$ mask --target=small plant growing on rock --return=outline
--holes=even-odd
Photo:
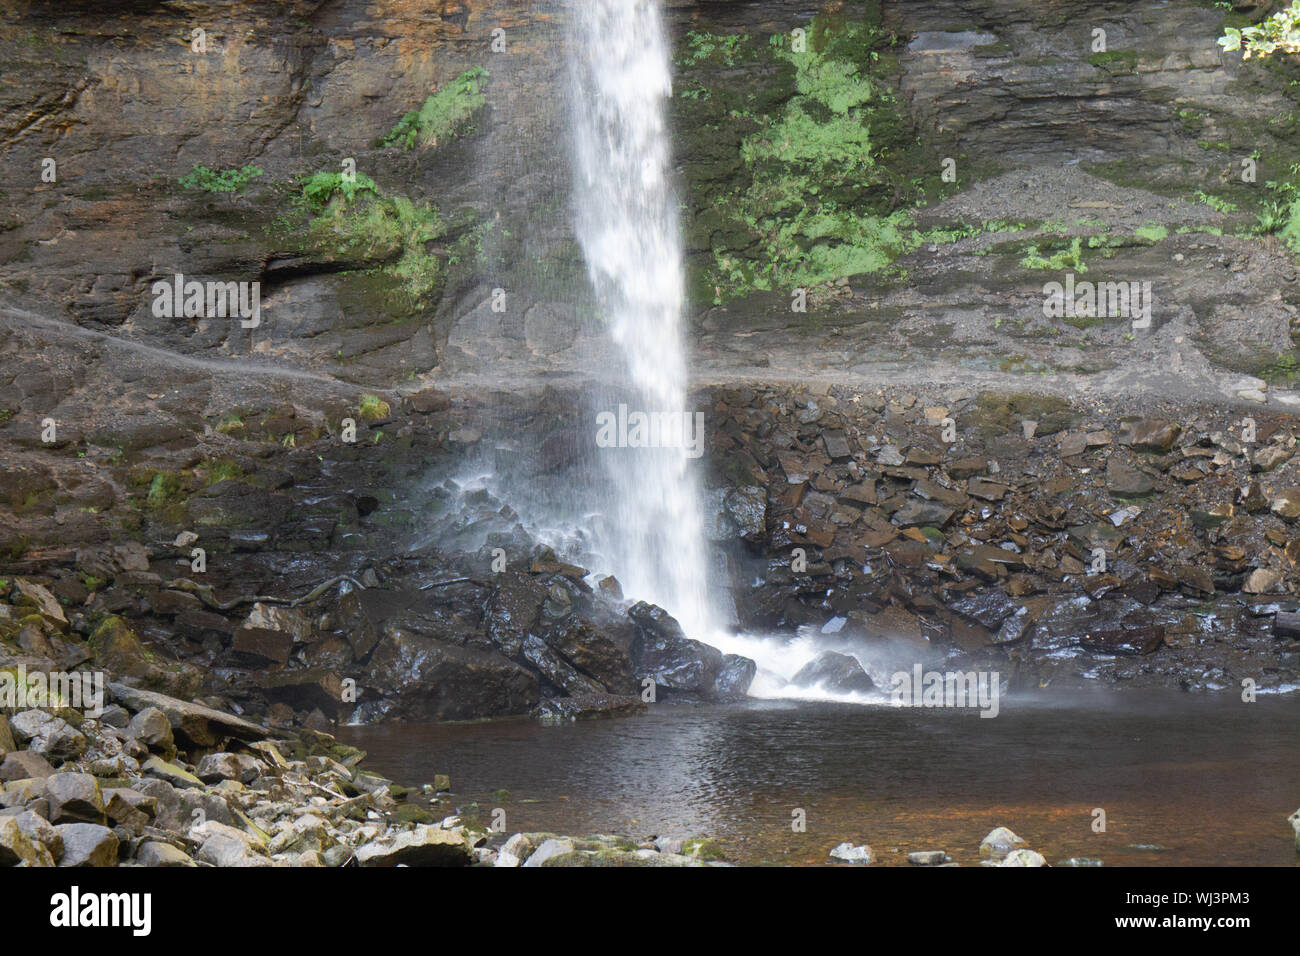
[[[489,74],[483,67],[475,67],[464,72],[426,99],[420,110],[408,112],[378,144],[382,147],[397,145],[408,151],[416,147],[437,147],[441,141],[461,135],[469,131],[471,118],[486,102],[484,87]]]
[[[183,188],[200,190],[205,192],[224,194],[241,192],[252,180],[264,175],[261,168],[248,165],[237,169],[213,170],[195,163],[190,174],[177,180]]]
[[[358,410],[361,418],[366,421],[371,422],[387,419],[392,412],[389,403],[374,395],[363,395],[360,401]]]

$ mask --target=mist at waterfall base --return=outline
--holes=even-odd
[[[602,333],[586,343],[581,478],[558,493],[516,475],[501,460],[530,450],[513,445],[510,435],[490,435],[498,456],[469,464],[452,478],[466,493],[482,487],[512,506],[531,535],[596,575],[613,574],[629,602],[646,601],[664,608],[679,622],[688,637],[754,660],[758,669],[749,695],[880,704],[886,697],[791,686],[789,678],[824,649],[847,650],[813,632],[783,637],[734,634],[725,561],[707,532],[699,478],[699,450],[683,440],[660,447],[612,447],[598,441],[598,420],[623,411],[695,421],[688,394],[689,363],[685,341],[685,276],[666,102],[672,91],[671,50],[658,2],[583,0],[569,6],[567,89],[568,144],[574,233],[586,263],[589,289],[574,291],[574,310],[594,309]]]

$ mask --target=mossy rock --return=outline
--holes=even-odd
[[[704,861],[713,861],[725,859],[725,852],[719,842],[712,838],[706,837],[689,838],[683,845],[682,855]]]
[[[397,823],[412,824],[431,824],[436,822],[437,818],[427,809],[412,803],[403,803],[390,815],[390,820]]]

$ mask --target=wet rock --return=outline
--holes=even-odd
[[[791,679],[791,683],[799,687],[810,688],[819,687],[824,690],[836,693],[869,693],[876,689],[874,684],[855,657],[831,651],[825,651],[801,668]]]
[[[1261,594],[1274,593],[1278,585],[1284,580],[1284,573],[1278,570],[1258,568],[1252,571],[1242,585],[1242,591],[1247,594]]]
[[[1159,453],[1168,452],[1173,446],[1181,432],[1181,428],[1178,424],[1156,419],[1146,419],[1134,422],[1126,422],[1121,425],[1118,440],[1120,444],[1131,445],[1135,450]]]
[[[106,867],[116,865],[119,849],[119,841],[114,831],[104,826],[91,823],[70,823],[55,827],[63,847],[63,853],[58,862],[58,867]]]
[[[660,689],[708,696],[714,693],[717,678],[722,666],[722,655],[717,649],[686,637],[678,623],[661,608],[640,601],[627,612],[638,627],[638,634],[631,647],[631,655],[636,679],[652,679]]]
[[[995,860],[1001,860],[1024,845],[1025,841],[1008,828],[1002,827],[996,827],[980,842],[979,849],[980,856]]]
[[[1295,449],[1284,445],[1273,444],[1259,449],[1252,458],[1252,470],[1256,472],[1266,472],[1274,470],[1291,459],[1295,453]]]
[[[632,691],[635,686],[632,662],[624,645],[611,629],[605,629],[588,620],[569,618],[541,632],[545,642],[579,670],[595,679],[607,690],[616,693]]]
[[[1045,857],[1035,851],[1024,849],[1016,849],[1007,854],[996,866],[1003,867],[1041,867],[1046,865]]]
[[[945,851],[941,850],[933,851],[915,851],[908,854],[908,862],[915,865],[926,866],[936,866],[947,862],[948,857]]]
[[[871,848],[866,845],[856,846],[848,842],[843,842],[832,849],[829,854],[831,861],[858,864],[869,864],[875,861],[875,856]]]
[[[460,647],[392,628],[374,652],[363,677],[357,681],[364,695],[372,689],[382,689],[383,696],[374,701],[362,696],[364,712],[392,716],[444,720],[524,714],[539,703],[540,687],[537,675],[494,651]]]
[[[892,515],[892,522],[901,527],[931,526],[941,528],[949,521],[956,512],[955,508],[938,501],[910,499]]]
[[[751,659],[737,654],[725,654],[722,660],[722,664],[715,683],[715,694],[719,700],[740,700],[746,696],[756,674],[757,664]]]
[[[1270,502],[1270,509],[1272,513],[1291,521],[1300,518],[1300,487],[1291,486],[1281,489],[1275,493]]]

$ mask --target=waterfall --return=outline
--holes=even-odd
[[[576,230],[593,290],[614,347],[609,368],[604,354],[592,350],[591,428],[596,432],[598,417],[615,421],[618,438],[624,437],[625,420],[638,413],[678,424],[674,438],[704,437],[687,405],[688,362],[684,340],[684,269],[665,106],[671,91],[671,59],[658,0],[573,0],[570,112],[573,135]],[[688,636],[755,660],[760,670],[751,693],[756,696],[861,701],[857,696],[789,686],[789,679],[825,642],[805,638],[790,643],[777,638],[728,633],[710,596],[708,560],[700,490],[692,465],[696,451],[683,441],[661,443],[661,447],[609,447],[597,437],[600,481],[593,525],[598,549],[630,598],[658,604],[674,616]]]
[[[676,197],[671,178],[671,148],[664,107],[671,92],[670,48],[657,0],[574,0],[572,21],[571,108],[574,158],[574,199],[577,237],[586,259],[590,281],[614,346],[615,367],[595,370],[604,382],[593,389],[591,429],[596,433],[596,416],[617,420],[619,443],[596,450],[605,479],[600,499],[599,545],[629,597],[651,601],[674,614],[688,635],[705,640],[717,627],[709,598],[708,569],[699,489],[686,440],[660,441],[660,447],[621,447],[624,419],[644,414],[663,424],[674,423],[677,440],[691,436],[696,420],[687,403],[688,362],[683,338],[684,280]]]

